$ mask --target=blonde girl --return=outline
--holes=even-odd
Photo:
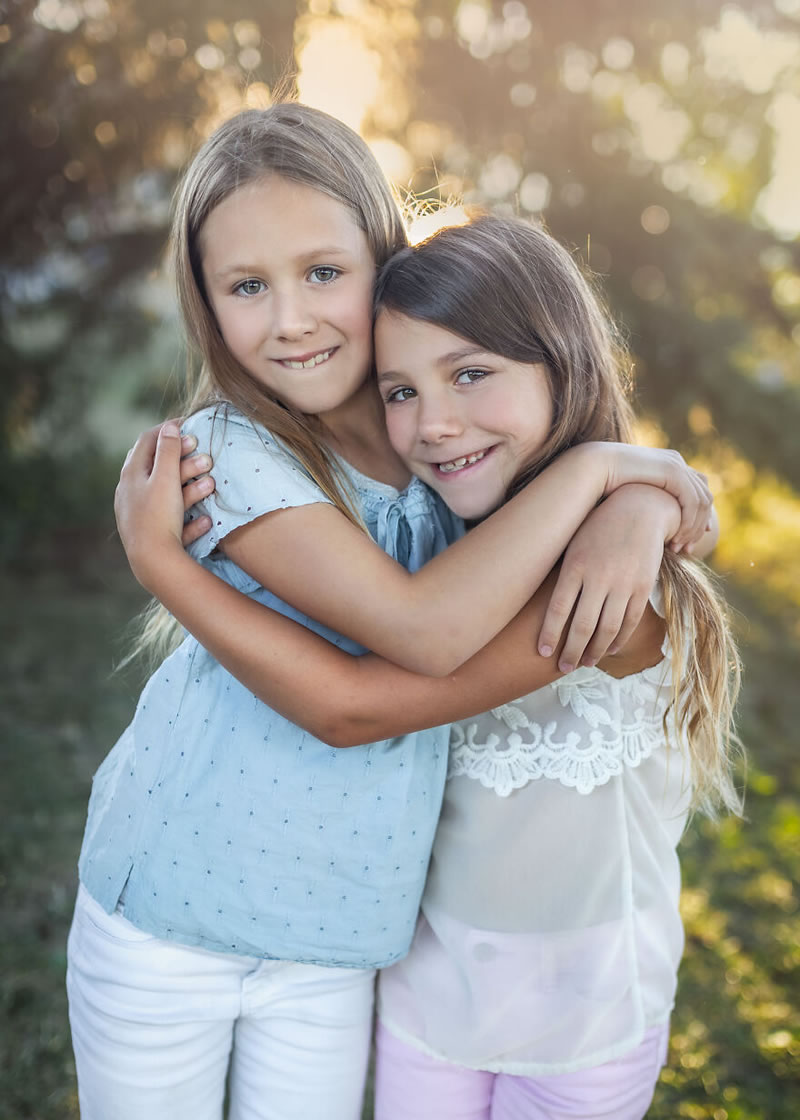
[[[80,865],[81,886],[69,946],[70,1009],[83,1117],[219,1118],[227,1084],[231,1117],[357,1117],[369,1038],[373,970],[403,956],[411,939],[441,798],[446,766],[446,728],[417,731],[339,752],[259,700],[193,638],[186,638],[150,678],[129,726],[95,777]],[[389,190],[365,147],[344,125],[296,105],[236,117],[213,135],[190,167],[177,197],[174,242],[179,292],[187,333],[204,360],[206,404],[186,424],[205,454],[213,451],[218,488],[210,531],[192,547],[203,568],[182,554],[178,533],[169,537],[181,560],[173,567],[139,529],[125,536],[142,582],[162,570],[180,596],[183,561],[226,596],[218,622],[237,630],[236,607],[275,608],[277,623],[307,634],[348,659],[365,646],[413,671],[445,674],[482,647],[522,608],[583,519],[602,497],[637,479],[672,491],[682,506],[677,517],[670,498],[653,520],[663,538],[690,539],[709,517],[704,482],[669,454],[600,443],[574,448],[488,522],[460,541],[461,524],[407,468],[389,445],[371,369],[371,299],[376,270],[404,241]],[[601,646],[632,623],[623,609],[598,626]],[[328,691],[324,679],[308,690],[303,661],[290,668],[307,701]],[[589,634],[570,637],[577,657],[596,628],[590,604],[577,610]],[[490,563],[503,580],[488,597],[474,592]],[[533,657],[530,678],[553,677],[556,664]],[[141,481],[142,447],[126,469]],[[179,443],[167,428],[161,448]]]

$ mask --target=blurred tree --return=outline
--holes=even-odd
[[[138,350],[166,302],[155,268],[166,231],[168,198],[177,171],[211,123],[243,103],[266,103],[275,80],[325,23],[360,33],[372,53],[363,72],[342,63],[342,37],[326,39],[327,65],[316,104],[347,105],[380,64],[387,79],[361,119],[367,136],[394,140],[420,170],[410,182],[418,192],[434,187],[433,164],[444,187],[494,207],[540,216],[602,276],[609,300],[631,333],[640,398],[675,445],[706,451],[718,428],[758,469],[774,469],[797,489],[800,474],[795,435],[800,419],[800,248],[764,222],[764,199],[775,161],[779,101],[797,99],[800,2],[747,0],[737,7],[700,0],[676,0],[667,11],[653,0],[564,0],[556,5],[517,0],[313,0],[273,0],[267,16],[258,0],[233,0],[223,11],[207,0],[0,0],[0,74],[6,95],[0,137],[14,157],[0,167],[0,224],[5,252],[0,272],[0,351],[5,389],[0,402],[1,455],[26,468],[27,498],[16,486],[6,499],[38,509],[41,481],[54,474],[57,447],[87,450],[86,408],[114,376],[117,393],[127,375],[127,409],[147,398],[157,412],[169,357],[149,355],[159,381],[126,372],[120,356]],[[72,461],[69,474],[79,506],[87,478]]]
[[[443,186],[495,208],[541,216],[557,236],[576,247],[603,279],[611,304],[629,329],[637,366],[637,385],[643,404],[657,415],[672,444],[695,449],[716,426],[758,467],[769,467],[800,487],[800,458],[796,436],[800,421],[800,246],[770,229],[758,211],[771,176],[776,136],[766,125],[782,92],[792,97],[800,79],[800,5],[779,0],[774,7],[759,1],[723,8],[709,0],[676,0],[667,8],[655,0],[565,0],[561,4],[492,0],[434,0],[416,5],[421,27],[417,70],[409,86],[414,99],[402,134],[417,166],[430,167],[432,154]],[[434,180],[424,170],[412,180],[416,189],[432,188]]]
[[[169,197],[176,174],[213,120],[243,103],[268,104],[269,88],[291,67],[295,0],[271,0],[268,9],[256,0],[232,0],[224,6],[205,0],[0,0],[0,78],[4,91],[4,112],[0,118],[0,143],[8,155],[0,168],[0,233],[3,249],[0,277],[2,392],[0,399],[0,475],[3,497],[23,520],[43,515],[53,506],[41,489],[58,490],[60,473],[54,452],[59,444],[87,453],[85,413],[94,392],[116,373],[121,355],[141,347],[153,325],[153,308],[164,302],[162,292],[147,292],[166,236]],[[85,453],[83,471],[74,460],[69,472],[79,491],[91,472]],[[77,507],[88,496],[73,493]]]

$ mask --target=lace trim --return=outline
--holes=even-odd
[[[540,700],[532,704],[534,714],[543,709],[550,715],[557,703],[571,712],[578,727],[558,734],[558,719],[541,724],[530,718],[521,705],[530,703],[538,693],[492,710],[494,720],[509,730],[503,737],[490,731],[484,741],[477,741],[479,723],[451,726],[449,777],[461,775],[476,779],[502,797],[534,780],[551,779],[584,795],[623,772],[625,766],[636,767],[664,743],[663,716],[670,698],[671,666],[668,654],[657,666],[618,680],[597,669],[580,669],[541,690]]]

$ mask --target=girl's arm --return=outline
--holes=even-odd
[[[456,544],[411,575],[329,505],[317,504],[271,512],[229,534],[219,545],[233,561],[279,597],[310,616],[410,670],[435,675],[445,675],[483,646],[518,612],[545,577],[588,512],[606,494],[628,481],[646,481],[675,493],[684,511],[680,534],[688,536],[698,519],[707,521],[710,499],[703,478],[688,469],[676,453],[595,442],[570,449],[522,492]],[[125,541],[131,566],[140,582],[166,603],[171,583],[166,569],[181,562],[174,550],[175,536],[158,541],[146,522]],[[146,441],[122,472],[141,466],[149,454]],[[159,440],[178,443],[173,425],[165,425]],[[606,647],[617,633],[602,634]],[[475,594],[489,586],[491,594]]]
[[[592,666],[605,651],[597,628],[597,621],[603,616],[610,632],[617,626],[617,635],[607,652],[612,654],[626,645],[641,620],[652,586],[653,574],[660,565],[663,538],[670,539],[680,526],[680,508],[673,496],[648,485],[624,484],[588,515],[566,549],[544,617],[538,643],[539,652],[546,658],[563,641],[564,627],[575,609],[570,630],[573,643],[594,628],[579,663]],[[188,509],[213,491],[214,482],[208,473],[213,465],[208,457],[192,454],[197,441],[193,435],[182,439],[180,469],[184,508]],[[689,542],[684,551],[701,560],[709,556],[719,540],[719,521],[714,507],[709,522],[700,539]],[[184,548],[210,530],[212,520],[204,514],[184,523],[182,541]],[[574,651],[564,647],[559,664],[562,673],[571,669]],[[598,597],[598,588],[611,588],[603,600]]]
[[[646,485],[629,484],[619,488],[586,518],[565,551],[540,632],[539,652],[545,654],[557,645],[573,608],[569,641],[585,647],[579,663],[592,666],[606,651],[613,654],[628,642],[639,623],[661,563],[664,539],[670,539],[677,526],[680,512],[676,500],[665,492]],[[712,509],[709,522],[699,538],[688,545],[685,551],[702,560],[717,543],[719,528],[716,511]],[[560,663],[561,671],[568,671],[579,662],[565,646]],[[604,635],[617,629],[617,636],[609,647],[604,640]]]
[[[533,636],[541,621],[555,578],[551,575],[529,605],[488,646],[448,678],[433,678],[417,675],[373,655],[354,658],[298,624],[244,596],[177,550],[181,563],[167,563],[161,588],[165,603],[225,667],[271,707],[333,746],[350,746],[460,719],[513,699],[558,677],[555,654],[543,659],[536,651]],[[184,503],[178,485],[174,449],[162,440],[154,467],[135,468],[140,446],[118,491],[117,512],[124,544],[142,523],[163,528],[170,520],[177,546]],[[649,520],[651,534],[669,529],[668,518],[676,519],[673,499],[661,505],[655,500]],[[660,631],[654,647],[633,654],[658,657]],[[653,550],[655,571],[660,561],[661,547]],[[631,663],[624,671],[633,672],[638,666]],[[654,577],[654,570],[647,579],[648,591]]]

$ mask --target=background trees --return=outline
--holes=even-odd
[[[88,777],[129,712],[135,684],[109,683],[106,638],[133,604],[110,535],[111,495],[121,454],[138,428],[167,413],[175,394],[179,333],[161,263],[172,185],[187,156],[214,123],[243,104],[266,104],[286,69],[297,65],[301,97],[360,126],[403,191],[449,195],[542,220],[595,270],[629,335],[646,438],[676,445],[710,473],[719,497],[724,535],[715,560],[737,609],[747,668],[741,727],[752,758],[747,823],[726,822],[718,834],[699,824],[687,836],[685,899],[689,945],[673,1042],[676,1061],[662,1083],[653,1116],[794,1117],[800,1032],[796,1001],[800,932],[795,886],[800,874],[800,774],[796,761],[800,616],[800,388],[800,159],[800,1],[622,0],[261,0],[0,0],[1,137],[6,155],[0,166],[0,364],[0,492],[3,502],[0,587],[5,618],[16,628],[1,710],[11,790],[4,855],[13,966],[2,994],[17,1040],[9,1117],[75,1115],[59,972]]]

